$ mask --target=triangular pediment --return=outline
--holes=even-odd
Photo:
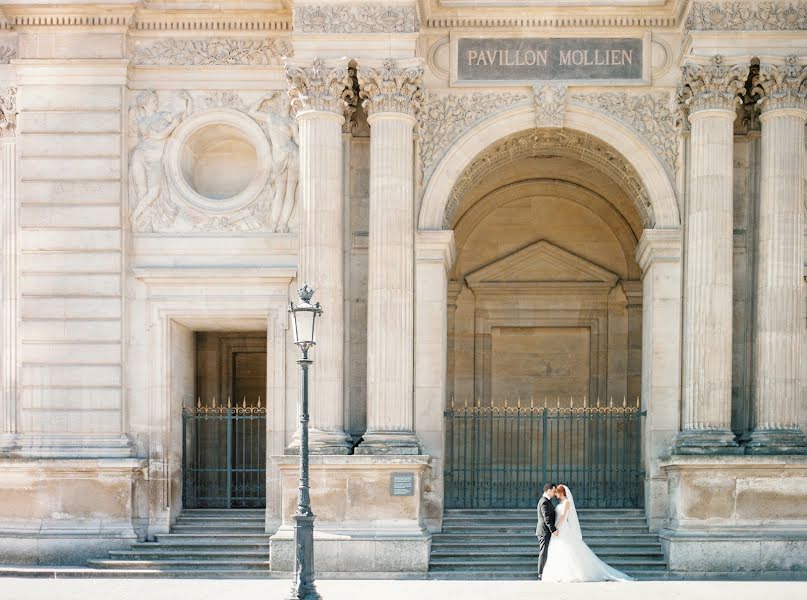
[[[618,279],[617,275],[579,256],[565,250],[545,240],[541,240],[502,258],[466,276],[466,280],[469,286],[485,283],[522,283],[533,282],[600,283],[615,284]]]

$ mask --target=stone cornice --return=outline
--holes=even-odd
[[[10,86],[0,93],[0,138],[7,137],[11,137],[15,135],[17,114],[16,95],[16,88]]]
[[[360,87],[360,96],[362,100],[362,106],[370,116],[377,113],[392,112],[415,116],[420,108],[423,94],[421,90],[423,70],[419,59],[404,61],[398,61],[388,58],[378,65],[368,64],[360,64],[356,72]]]
[[[682,254],[682,233],[680,229],[645,229],[640,239],[635,252],[635,257],[638,265],[644,273],[654,262],[680,262]]]
[[[772,31],[807,30],[807,0],[767,1],[750,0],[717,2],[696,0],[692,4],[685,23],[686,30],[697,31]]]
[[[293,64],[287,64],[286,71],[289,84],[289,96],[292,106],[298,113],[310,111],[330,112],[343,116],[349,100],[353,95],[352,85],[347,59],[326,63],[317,57],[310,66],[301,66]]]
[[[774,110],[783,109],[799,109],[807,111],[807,66],[799,64],[797,56],[788,56],[784,65],[761,64],[759,70],[759,74],[754,78],[752,94],[760,98],[757,103],[763,113]]]
[[[741,96],[744,92],[749,72],[749,65],[725,65],[723,57],[714,55],[710,65],[690,64],[685,65],[682,70],[682,84],[679,92],[678,101],[687,108],[690,114],[707,109],[717,109],[734,111],[741,102]]]
[[[375,33],[416,33],[420,29],[415,5],[386,5],[380,2],[376,4],[354,4],[348,3],[313,5],[296,5],[293,10],[293,29],[298,33],[354,34]]]

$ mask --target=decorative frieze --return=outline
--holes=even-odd
[[[567,88],[563,85],[535,85],[533,88],[533,96],[535,105],[536,117],[536,127],[562,127],[564,122],[567,98]]]
[[[14,46],[3,44],[0,47],[0,64],[7,64],[13,59],[17,57],[17,48]]]
[[[807,110],[807,66],[799,64],[797,56],[788,56],[784,65],[761,64],[759,70],[759,74],[754,78],[752,94],[759,97],[758,104],[762,112],[786,108],[796,108]]]
[[[749,72],[749,65],[737,65],[727,66],[722,56],[713,56],[712,63],[708,65],[688,64],[682,68],[682,87],[679,94],[679,100],[691,113],[709,109],[718,109],[734,111],[741,100],[741,96],[745,89],[745,85]]]
[[[199,39],[167,38],[148,43],[137,43],[132,50],[131,57],[134,64],[138,66],[255,65],[282,65],[284,58],[293,56],[293,48],[290,42],[284,39],[203,38]]]
[[[363,100],[362,106],[370,116],[376,113],[389,112],[400,113],[414,116],[419,110],[423,94],[420,88],[422,83],[423,69],[421,65],[399,66],[394,59],[389,58],[384,60],[379,68],[360,66],[357,70],[357,77],[361,88],[360,96]]]
[[[13,136],[15,133],[17,113],[16,98],[16,87],[8,87],[0,96],[0,137]]]
[[[415,5],[400,6],[355,4],[357,5],[330,4],[321,6],[313,5],[294,6],[293,28],[298,33],[327,33],[331,34],[344,33],[416,33],[419,27]]]
[[[424,99],[418,116],[421,168],[424,174],[429,174],[451,145],[460,137],[474,126],[494,114],[527,100],[527,95],[512,93],[486,93],[478,92],[471,94],[441,94],[429,92],[424,95]]]
[[[686,29],[691,30],[720,31],[732,30],[737,31],[768,30],[773,31],[796,30],[807,30],[807,1],[803,0],[787,2],[768,1],[762,2],[748,0],[746,1],[714,2],[694,2],[689,13],[686,23]]]
[[[637,132],[650,146],[672,172],[677,153],[677,134],[670,96],[663,93],[636,93],[609,93],[575,94],[571,101],[591,106],[621,120]]]
[[[287,65],[287,79],[289,83],[289,95],[292,107],[298,112],[311,111],[332,112],[343,116],[349,100],[354,95],[350,75],[346,61],[336,65],[327,65],[317,57],[309,68],[297,65]]]
[[[210,91],[202,100],[203,106],[208,109],[215,108],[228,108],[242,112],[248,112],[248,107],[244,100],[238,93],[229,91]]]

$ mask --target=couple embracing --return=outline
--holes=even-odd
[[[630,577],[608,565],[598,558],[583,540],[573,496],[569,488],[561,484],[548,483],[544,487],[544,492],[537,505],[538,521],[536,532],[539,543],[539,560],[538,567],[539,577],[542,581],[565,582],[632,581]],[[553,507],[552,498],[558,498],[557,508]]]

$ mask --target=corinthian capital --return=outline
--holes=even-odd
[[[757,104],[763,113],[774,110],[788,108],[807,110],[807,66],[799,65],[797,56],[788,56],[784,65],[776,65],[764,64],[760,65],[759,74],[754,77],[752,93],[755,97],[759,97]]]
[[[408,115],[415,116],[420,107],[422,100],[422,92],[420,88],[422,82],[423,70],[419,60],[397,61],[387,58],[379,66],[363,65],[358,68],[357,75],[360,86],[360,96],[363,100],[362,105],[369,115],[385,112],[402,113]]]
[[[691,113],[709,109],[735,110],[741,99],[749,72],[749,65],[740,65],[726,66],[722,56],[714,56],[710,65],[687,64],[683,67],[682,84],[678,99]]]
[[[16,88],[10,87],[3,92],[0,92],[0,137],[13,136],[15,132],[17,112],[16,101]]]
[[[330,112],[343,115],[349,98],[353,95],[351,80],[346,59],[329,65],[317,57],[310,66],[286,65],[286,71],[289,88],[288,92],[291,105],[297,112],[310,111]]]

